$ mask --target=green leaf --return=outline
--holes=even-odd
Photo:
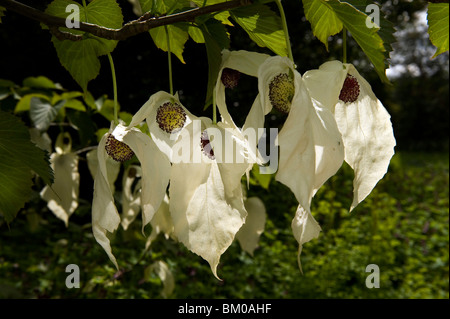
[[[188,39],[189,39],[189,35],[187,31],[181,28],[179,23],[174,25],[170,25],[154,28],[149,31],[152,38],[156,46],[160,49],[166,52],[168,51],[168,47],[166,29],[167,28],[170,44],[170,49],[173,54],[175,54],[182,63],[185,63],[183,56],[184,46]]]
[[[377,32],[383,41],[383,43],[385,50],[384,54],[385,56],[385,67],[388,68],[389,66],[388,60],[390,56],[389,55],[392,50],[393,52],[392,43],[397,41],[394,35],[396,31],[393,23],[388,20],[382,13],[379,7],[380,13],[380,27]],[[371,1],[367,0],[350,0],[346,1],[357,9],[362,12],[366,12],[367,6],[375,4]]]
[[[32,181],[32,174],[30,170],[17,159],[11,160],[0,154],[0,213],[9,224],[14,219],[20,209],[23,208],[31,193]],[[0,135],[0,144],[3,138]]]
[[[220,12],[215,13],[211,16],[217,20],[226,25],[234,26],[233,25],[229,20],[230,14],[230,12],[228,11],[222,11]],[[222,0],[207,0],[205,5],[208,6],[216,4],[226,2]],[[196,4],[198,7],[202,7],[204,2],[204,0],[193,0],[192,2]]]
[[[432,43],[437,49],[433,57],[434,58],[443,53],[449,50],[449,3],[428,3],[428,24],[429,28],[428,31],[430,39]]]
[[[57,115],[59,110],[63,107],[66,101],[64,100],[61,101],[54,106],[51,105],[47,100],[36,97],[32,97],[30,101],[30,117],[36,128],[41,131],[46,131],[48,128],[51,122],[55,119]]]
[[[14,87],[15,85],[15,83],[14,82],[9,80],[3,79],[0,78],[0,87],[5,87],[9,88],[10,87]]]
[[[254,5],[237,8],[230,11],[232,19],[236,21],[248,34],[253,41],[262,47],[266,47],[273,51],[276,55],[284,56],[288,55],[286,44],[285,36],[282,25],[281,18],[266,5],[254,4]]]
[[[380,24],[385,27],[383,33],[379,33],[380,28],[371,28],[367,27],[366,22],[369,17],[365,12],[358,10],[359,7],[362,11],[368,2],[361,0],[343,2],[336,0],[304,0],[305,12],[307,11],[307,18],[310,22],[312,26],[314,34],[320,36],[320,40],[327,46],[328,37],[337,33],[344,27],[347,29],[374,66],[375,70],[383,82],[390,83],[384,71],[388,66],[387,59],[389,56],[390,44],[395,40],[392,35],[394,30],[392,25],[380,18]],[[323,19],[324,15],[328,19]]]
[[[160,49],[166,52],[168,51],[168,42],[167,35],[169,36],[170,42],[170,51],[177,56],[182,63],[185,63],[183,56],[184,46],[189,38],[188,28],[184,24],[178,23],[180,24],[164,26],[151,29],[149,32],[156,46]],[[155,15],[166,15],[171,13],[175,10],[178,10],[183,8],[189,6],[189,1],[183,0],[184,1],[168,0],[157,1],[149,0],[139,0],[143,13],[150,12]],[[167,27],[167,33],[165,32]]]
[[[87,83],[98,76],[100,69],[100,62],[98,57],[112,52],[117,45],[117,41],[104,39],[90,35],[85,35],[81,41],[59,40],[53,36],[52,41],[54,45],[61,63],[69,72],[85,92],[87,89]],[[66,8],[69,4],[77,5],[80,10],[79,20],[82,21],[110,28],[117,29],[121,27],[123,22],[123,17],[120,8],[115,0],[97,0],[90,3],[84,8],[74,1],[68,0],[55,0],[50,4],[45,12],[52,15],[65,18],[70,14],[65,12]],[[64,29],[64,31],[76,34],[83,33],[74,29]]]
[[[56,89],[55,83],[46,77],[44,76],[39,76],[37,77],[28,77],[23,80],[23,85],[24,87],[35,88],[52,89]]]
[[[38,93],[30,93],[32,94],[27,94],[22,97],[21,98],[17,104],[15,108],[14,113],[16,113],[30,110],[31,100],[33,98],[39,98],[48,101],[50,104],[50,97],[44,94]]]
[[[343,25],[339,18],[337,16],[335,12],[328,7],[324,5],[321,0],[302,0],[306,19],[311,23],[312,30],[314,35],[323,43],[328,51],[328,37],[336,34],[342,31]]]
[[[69,108],[81,111],[86,111],[86,109],[84,105],[80,100],[76,99],[78,97],[82,97],[83,95],[81,92],[73,91],[69,92],[65,92],[60,95],[56,94],[53,96],[52,101],[52,105],[56,105],[60,101],[64,100],[66,101],[63,106],[65,108]]]
[[[252,173],[252,178],[254,178],[255,182],[255,184],[260,186],[264,189],[268,190],[269,188],[270,183],[273,177],[273,174],[261,174],[260,171],[259,166],[255,164],[252,169],[251,171]]]
[[[30,141],[30,137],[28,129],[20,119],[13,115],[6,112],[0,111],[0,212],[8,222],[12,221],[18,212],[24,205],[31,193],[33,171],[39,175],[49,186],[53,181],[53,173],[50,167],[48,156],[45,151],[41,150]]]
[[[192,25],[188,27],[188,32],[190,37],[197,43],[205,43],[205,40],[202,32],[200,28]]]
[[[150,11],[154,14],[159,15],[166,15],[171,14],[177,11],[179,11],[185,8],[190,8],[190,0],[161,0],[157,1],[141,0],[142,11],[145,12]]]

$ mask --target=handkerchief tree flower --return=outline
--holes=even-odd
[[[394,148],[396,143],[389,114],[380,101],[373,92],[369,83],[363,78],[352,64],[330,61],[320,66],[318,70],[307,71],[304,75],[305,84],[313,100],[322,105],[333,114],[342,137],[345,153],[345,161],[353,168],[355,176],[353,182],[353,201],[350,208],[351,211],[369,194],[378,182],[386,173],[391,159],[394,154]]]
[[[320,104],[312,100],[301,76],[290,59],[286,57],[275,56],[267,59],[261,64],[258,74],[258,82],[260,102],[264,109],[269,111],[273,108],[288,114],[277,139],[280,150],[279,166],[276,179],[290,188],[300,204],[292,223],[293,234],[299,243],[299,255],[305,242],[317,237],[321,229],[310,212],[311,199],[327,179],[335,174],[342,164],[344,156],[342,139],[331,111]]]
[[[126,127],[122,124],[115,125],[113,122],[110,129],[101,139],[99,143],[97,152],[98,166],[94,182],[94,191],[92,207],[92,225],[94,236],[98,243],[102,246],[109,257],[116,267],[119,268],[111,249],[110,242],[107,236],[107,232],[112,233],[116,230],[121,221],[118,211],[114,202],[114,198],[108,176],[107,165],[107,158],[110,157],[116,161],[121,162],[128,160],[135,154],[141,165],[141,170],[142,174],[141,187],[142,229],[148,224],[159,207],[164,198],[169,180],[170,168],[170,164],[166,156],[160,152],[153,141],[148,135],[133,127]]]
[[[54,173],[54,184],[51,186],[46,185],[39,195],[47,202],[48,208],[60,219],[68,226],[69,219],[78,206],[80,175],[78,171],[78,163],[79,159],[77,155],[71,151],[71,147],[72,141],[69,133],[65,132],[58,135],[55,145],[55,150],[56,152],[51,155],[50,160]]]
[[[246,142],[238,132],[238,128],[229,123],[221,122],[215,123],[210,119],[193,115],[182,105],[177,96],[161,91],[153,95],[133,117],[130,126],[135,125],[145,120],[147,124],[151,135],[159,149],[171,161],[169,195],[169,209],[173,224],[173,235],[189,249],[209,262],[213,273],[218,279],[217,266],[221,256],[234,240],[235,235],[244,223],[247,213],[244,204],[241,186],[242,177],[248,169],[248,159],[245,152],[235,152],[235,145],[245,146]]]

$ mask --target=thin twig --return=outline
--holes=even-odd
[[[149,31],[150,29],[179,22],[194,21],[196,17],[216,12],[224,11],[252,4],[252,0],[233,0],[207,6],[194,8],[194,9],[173,14],[155,17],[150,14],[145,14],[136,20],[131,21],[127,23],[120,29],[112,29],[85,22],[80,22],[77,30],[83,31],[104,39],[113,40],[124,40],[132,36]],[[79,40],[80,36],[69,35],[65,32],[56,29],[60,27],[66,27],[66,19],[64,18],[53,16],[13,0],[0,0],[0,5],[11,11],[15,12],[19,14],[47,25],[55,36],[72,40]]]

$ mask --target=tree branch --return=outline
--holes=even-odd
[[[80,22],[80,26],[77,29],[108,40],[124,40],[132,36],[149,31],[150,29],[179,22],[192,21],[197,17],[210,13],[224,11],[252,4],[252,0],[233,0],[207,6],[199,7],[186,11],[165,16],[157,17],[153,17],[145,14],[138,19],[128,22],[119,29],[112,29],[85,22]],[[13,0],[0,0],[0,5],[11,11],[15,12],[26,17],[42,23],[48,26],[53,35],[60,39],[67,39],[75,41],[82,39],[82,35],[77,35],[59,30],[58,27],[66,27],[66,19],[50,15],[46,13]]]

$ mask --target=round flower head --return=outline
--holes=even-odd
[[[260,95],[261,104],[265,110],[265,114],[269,113],[274,108],[283,113],[289,113],[294,96],[298,88],[295,79],[295,72],[297,72],[292,61],[288,57],[275,56],[267,59],[261,65],[258,72],[258,87]]]
[[[112,134],[108,134],[106,139],[105,148],[106,151],[109,156],[113,159],[118,162],[124,162],[131,159],[133,157],[134,153],[129,146],[124,143],[117,140]]]
[[[130,126],[134,126],[140,124],[144,119],[147,123],[152,138],[160,150],[168,157],[171,162],[172,158],[172,147],[183,128],[189,124],[194,116],[182,105],[178,98],[178,94],[172,95],[166,92],[161,91],[152,95],[149,99],[139,110],[133,117]]]
[[[357,79],[353,76],[349,74],[347,74],[340,92],[339,99],[340,100],[346,103],[351,103],[355,102],[358,98],[360,93],[360,87]]]
[[[156,117],[156,121],[160,129],[168,133],[175,133],[183,128],[186,121],[186,113],[182,107],[178,103],[170,102],[166,102],[158,107]]]
[[[237,70],[234,70],[230,68],[224,68],[222,71],[221,77],[221,81],[225,87],[226,88],[231,89],[235,88],[238,84],[240,77],[241,73]]]
[[[269,98],[270,102],[274,108],[281,112],[285,113],[289,113],[291,105],[292,100],[294,96],[295,91],[295,87],[293,79],[286,73],[280,73],[274,77],[271,81],[269,85]]]

